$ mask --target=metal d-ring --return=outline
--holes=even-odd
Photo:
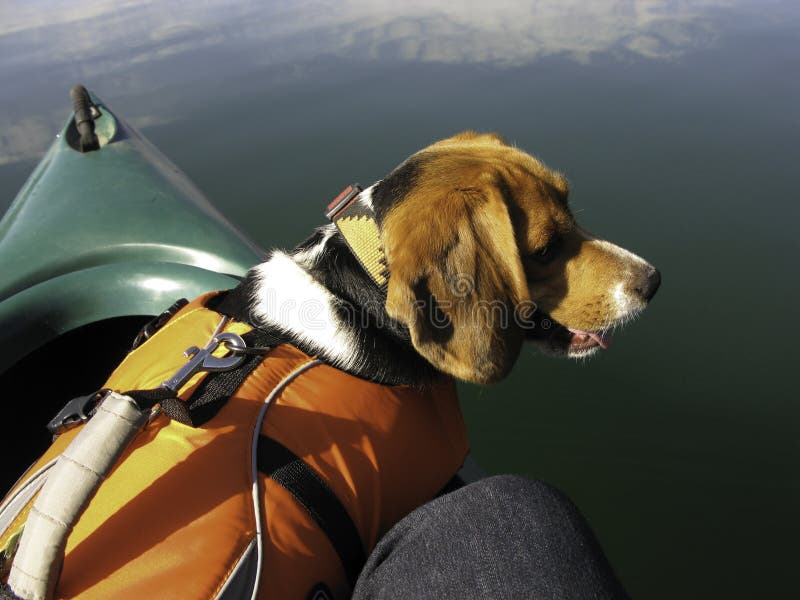
[[[245,353],[248,349],[246,344],[240,336],[232,332],[214,333],[203,349],[193,346],[187,349],[184,353],[190,360],[171,377],[160,385],[176,393],[193,375],[200,371],[218,372],[231,370],[239,366],[245,359]],[[222,357],[213,356],[212,353],[218,348],[220,344],[224,344],[228,349],[239,349],[228,356]]]
[[[264,355],[272,349],[271,347],[259,347],[261,346],[248,347],[242,338],[239,338],[241,345],[237,341],[225,340],[222,342],[229,351],[236,355]]]

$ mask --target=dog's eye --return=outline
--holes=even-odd
[[[545,246],[534,252],[531,256],[534,260],[540,263],[545,264],[551,261],[556,256],[560,243],[560,239],[554,236]]]

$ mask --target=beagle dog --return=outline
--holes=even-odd
[[[258,589],[261,567],[229,568],[224,557],[237,557],[240,543],[256,549],[252,565],[270,560],[287,574],[279,589],[318,589],[314,580],[354,584],[367,546],[373,546],[381,531],[442,488],[468,450],[452,382],[441,374],[480,384],[495,382],[509,373],[526,339],[553,353],[581,358],[607,346],[609,331],[642,311],[659,287],[659,272],[644,260],[608,242],[595,239],[577,225],[567,203],[568,187],[564,178],[498,136],[466,132],[434,144],[410,157],[384,179],[363,190],[354,185],[328,207],[333,223],[321,228],[291,253],[275,251],[233,290],[207,295],[205,308],[254,326],[263,341],[250,349],[257,356],[276,341],[288,341],[309,356],[283,355],[283,361],[300,360],[289,372],[259,370],[261,355],[236,371],[243,379],[204,379],[200,407],[220,408],[216,394],[239,390],[252,372],[254,383],[212,427],[198,431],[183,425],[200,425],[168,403],[197,368],[196,356],[206,361],[225,335],[246,351],[245,339],[221,329],[229,321],[222,319],[205,350],[189,348],[190,360],[156,390],[145,387],[110,396],[120,412],[112,423],[133,438],[157,401],[168,416],[140,439],[126,470],[110,474],[104,498],[83,529],[92,533],[74,548],[72,574],[61,582],[68,587],[86,585],[79,577],[114,588],[121,581],[127,585],[141,562],[86,560],[98,570],[76,569],[81,557],[107,556],[103,542],[87,543],[111,535],[127,516],[138,522],[162,493],[189,493],[177,505],[204,516],[203,525],[225,523],[214,530],[229,532],[238,526],[258,532],[259,515],[269,512],[291,532],[277,545],[262,545],[262,535],[245,530],[225,539],[208,537],[204,558],[212,577],[202,584],[220,590]],[[35,536],[53,530],[61,548],[74,522],[33,507],[8,580],[12,590],[55,589],[62,563],[42,560]],[[286,394],[295,377],[320,365],[320,361],[353,375],[356,401],[349,406],[340,381],[331,385],[341,415],[286,406],[273,408],[274,421],[264,426],[264,413],[277,393]],[[64,450],[62,435],[49,452],[64,453],[54,466],[53,486],[74,483],[65,473],[94,473],[82,489],[94,492],[102,476],[68,454],[76,444],[78,457],[87,455],[85,438],[79,436]],[[130,364],[111,376],[109,387],[149,380],[150,354],[129,354]],[[167,552],[179,534],[164,515],[139,548]],[[284,448],[280,439],[307,418],[314,450]],[[210,461],[209,447],[227,460],[240,450],[250,459],[249,477]],[[411,451],[405,446],[420,431],[443,433],[426,451]],[[61,497],[45,488],[36,501],[61,516]],[[142,350],[172,348],[173,340],[169,332],[146,343]],[[192,474],[211,464],[203,493],[194,493]],[[174,320],[174,327],[195,327],[196,307]],[[342,502],[355,506],[365,533],[360,532]],[[344,570],[335,578],[327,567],[337,553]],[[141,589],[165,583],[149,570]],[[221,588],[214,569],[220,561],[227,578]],[[361,398],[385,393],[384,402],[364,404]],[[16,510],[29,505],[41,472],[35,470],[31,495]],[[105,511],[118,504],[123,517],[111,519]],[[229,371],[244,363],[238,358],[215,371]],[[254,501],[252,526],[246,502],[231,499],[249,498]],[[103,445],[101,468],[115,454]],[[91,435],[102,432],[108,421],[95,422]],[[362,380],[406,388],[385,390]],[[182,536],[196,533],[181,519]],[[384,407],[388,415],[385,421],[374,419]],[[266,397],[258,385],[274,385]],[[176,469],[163,468],[177,455]],[[421,420],[436,416],[436,428]],[[116,578],[122,564],[134,566]],[[399,482],[394,493],[384,480]],[[181,362],[180,354],[172,352],[169,361]],[[329,539],[304,534],[318,530]],[[131,496],[138,483],[145,491]],[[402,448],[402,461],[391,459]],[[281,475],[290,464],[292,477]]]
[[[608,346],[610,331],[641,313],[660,285],[660,273],[647,261],[612,243],[594,237],[579,226],[569,208],[567,180],[534,157],[505,142],[499,135],[467,131],[436,143],[411,156],[386,177],[349,198],[346,209],[290,253],[273,251],[265,262],[253,268],[236,291],[244,320],[282,332],[295,346],[346,372],[380,383],[422,385],[440,372],[479,385],[498,381],[509,372],[526,340],[553,354],[582,358]]]

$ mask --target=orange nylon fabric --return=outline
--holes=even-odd
[[[94,497],[69,538],[57,595],[61,598],[130,598],[137,597],[214,598],[254,535],[255,527],[250,476],[250,448],[254,425],[265,398],[292,371],[313,359],[288,344],[273,349],[219,412],[199,429],[157,416],[134,441]],[[423,391],[405,387],[388,387],[362,380],[324,364],[306,370],[282,390],[268,411],[261,431],[284,445],[312,466],[333,490],[357,526],[367,553],[391,524],[436,494],[459,468],[467,453],[466,432],[451,379]],[[323,582],[339,597],[348,597],[350,590],[337,554],[325,534],[285,489],[263,475],[258,478],[266,536],[259,598],[304,598],[317,583]],[[156,387],[187,361],[182,352],[191,345],[204,346],[221,317],[202,306],[211,293],[191,302],[140,348],[130,353],[104,386],[122,392]],[[40,461],[42,465],[64,448],[74,435],[72,431],[60,437]],[[198,373],[180,391],[186,399],[204,377]],[[224,330],[244,334],[250,326],[231,322]]]

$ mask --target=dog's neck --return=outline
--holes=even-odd
[[[356,259],[335,226],[331,224],[318,229],[292,252],[273,251],[266,261],[251,269],[237,292],[247,303],[247,318],[256,326],[279,331],[297,347],[329,364],[359,377],[389,385],[424,385],[433,379],[438,372],[413,349],[407,329],[388,315],[385,309],[385,297]],[[358,201],[371,202],[369,187]]]

